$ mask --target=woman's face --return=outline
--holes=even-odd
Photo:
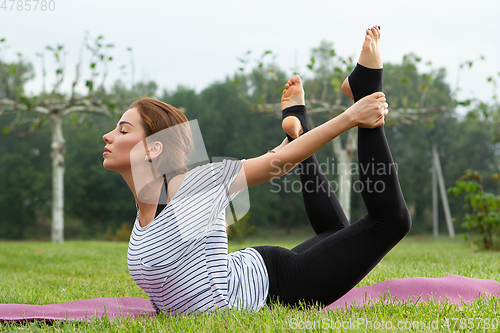
[[[103,139],[106,143],[105,150],[103,154],[103,166],[107,169],[120,172],[121,171],[130,170],[131,164],[131,157],[130,155],[132,148],[145,138],[144,130],[142,125],[143,121],[136,107],[126,111],[122,116],[118,123],[117,127],[113,130],[103,135]]]

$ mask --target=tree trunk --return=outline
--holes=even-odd
[[[354,154],[357,152],[357,129],[352,131],[348,131],[347,143],[345,148],[342,147],[340,136],[332,140],[333,150],[334,155],[337,160],[337,168],[338,178],[337,195],[340,203],[348,220],[351,221],[350,211],[351,213],[351,193],[352,175],[350,171],[350,168]]]
[[[60,243],[64,242],[64,177],[65,165],[64,161],[65,145],[65,139],[63,138],[62,127],[62,116],[58,110],[56,110],[51,113],[51,119],[53,123],[52,130],[51,158],[52,160],[52,195],[53,199],[52,204],[52,243]]]

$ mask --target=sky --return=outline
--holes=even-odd
[[[331,41],[338,55],[358,57],[366,28],[377,24],[381,26],[382,38],[382,56],[384,62],[401,63],[403,55],[413,52],[425,62],[431,61],[434,69],[445,67],[447,71],[447,81],[453,89],[460,86],[459,99],[475,97],[488,102],[493,93],[493,86],[485,81],[490,75],[500,80],[498,30],[495,24],[500,8],[498,0],[454,1],[442,0],[396,1],[380,0],[376,1],[358,0],[343,1],[311,0],[307,1],[239,0],[134,1],[126,0],[117,1],[93,0],[80,1],[56,0],[47,1],[53,10],[33,10],[35,1],[30,12],[24,5],[20,11],[9,0],[6,8],[0,8],[0,38],[6,38],[0,57],[3,61],[15,61],[19,51],[25,60],[34,63],[36,78],[26,86],[27,94],[38,93],[42,88],[40,59],[34,55],[48,46],[64,45],[66,50],[65,67],[67,74],[62,89],[68,92],[75,75],[75,68],[86,31],[92,40],[102,34],[104,44],[112,43],[116,46],[108,51],[114,59],[109,66],[107,87],[118,77],[131,84],[131,75],[123,76],[119,66],[130,65],[130,53],[125,50],[132,46],[135,66],[135,81],[154,80],[159,86],[158,94],[164,89],[172,91],[181,85],[200,91],[215,81],[220,81],[234,74],[240,66],[238,59],[250,50],[256,59],[266,50],[271,50],[279,67],[291,75],[295,67],[304,78],[312,75],[307,69],[311,49],[318,46],[322,40]],[[83,78],[89,78],[90,53],[85,50],[83,60],[84,67]],[[46,54],[46,66],[49,74],[54,72],[56,63]],[[469,60],[475,61],[473,67],[459,71],[459,64]],[[53,85],[54,77],[49,75],[46,82]],[[78,90],[84,92],[84,82],[80,81]],[[422,64],[421,71],[428,71],[428,67]]]

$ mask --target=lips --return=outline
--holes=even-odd
[[[108,148],[104,147],[104,152],[110,152],[110,150]]]

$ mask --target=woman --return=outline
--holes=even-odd
[[[302,302],[328,305],[353,288],[409,231],[411,219],[402,194],[383,128],[388,105],[382,92],[382,66],[379,47],[380,32],[377,26],[367,30],[358,65],[343,85],[343,92],[357,102],[342,114],[311,130],[308,126],[301,80],[298,75],[288,81],[282,96],[283,126],[287,136],[282,144],[269,153],[252,159],[230,160],[198,166],[187,172],[182,166],[192,150],[189,127],[185,116],[175,108],[157,100],[146,98],[133,103],[123,115],[117,127],[102,137],[106,143],[103,167],[119,172],[130,187],[138,205],[138,212],[129,243],[128,264],[133,280],[148,294],[155,310],[174,314],[210,311],[217,309],[259,309],[266,303],[277,301],[293,306]],[[300,171],[306,212],[317,235],[291,250],[273,246],[261,246],[228,253],[224,211],[231,200],[242,190],[284,175],[298,165]],[[358,126],[358,157],[363,185],[362,195],[369,214],[350,226],[329,183],[318,164],[314,153],[337,136],[354,126]],[[134,177],[132,167],[157,169],[164,164],[169,164],[169,172],[153,172],[153,179]],[[153,134],[170,127],[179,128],[168,141],[148,140]],[[161,204],[161,193],[166,193],[165,204]],[[136,147],[144,146],[141,156]]]

